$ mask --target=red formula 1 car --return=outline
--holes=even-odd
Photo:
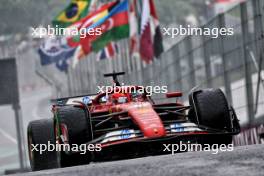
[[[231,144],[233,135],[240,133],[240,127],[234,109],[229,106],[225,97],[220,89],[209,89],[192,91],[189,96],[189,104],[191,105],[186,106],[179,102],[158,104],[155,103],[140,86],[120,86],[116,76],[124,73],[116,73],[107,74],[104,76],[112,76],[115,83],[112,90],[92,95],[74,97],[57,99],[52,109],[54,115],[54,119],[48,119],[33,121],[28,125],[28,140],[29,156],[32,170],[37,170],[86,164],[91,161],[119,159],[158,154],[164,154],[164,144],[174,144],[182,141],[202,144],[206,143],[213,144]],[[167,98],[176,98],[182,96],[181,92],[172,92],[166,94]],[[63,146],[67,147],[54,150],[54,146]],[[44,144],[49,145],[45,149]]]

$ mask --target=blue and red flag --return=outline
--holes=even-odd
[[[39,49],[38,48],[38,52],[40,56],[41,65],[43,66],[53,64],[55,63],[56,67],[61,71],[67,72],[68,68],[68,60],[73,56],[75,49],[63,44],[64,43],[62,38],[47,38],[41,45]]]

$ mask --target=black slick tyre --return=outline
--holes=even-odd
[[[29,123],[27,132],[28,142],[28,148],[30,163],[31,167],[33,171],[48,169],[56,168],[60,167],[60,163],[59,163],[56,150],[50,151],[46,150],[41,152],[40,151],[40,145],[46,145],[48,148],[48,144],[53,145],[55,148],[55,143],[54,124],[53,119],[42,119],[44,120],[39,120],[33,121]],[[33,146],[37,146],[35,150]],[[39,151],[36,151],[37,148]]]

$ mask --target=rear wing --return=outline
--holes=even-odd
[[[83,95],[71,97],[67,97],[55,99],[51,99],[51,103],[53,103],[53,104],[62,106],[65,105],[75,105],[80,104],[77,102],[82,102],[87,105],[88,105],[92,104],[92,100],[94,100],[97,95],[98,94],[91,94],[87,95]]]

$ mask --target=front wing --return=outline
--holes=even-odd
[[[166,126],[165,127],[166,131],[166,135],[164,137],[158,138],[150,138],[144,137],[140,130],[129,129],[125,129],[109,132],[102,136],[94,140],[89,142],[90,143],[100,143],[102,147],[106,147],[120,144],[125,143],[139,141],[137,142],[144,141],[144,142],[151,141],[155,141],[160,140],[169,139],[181,136],[200,135],[213,134],[234,135],[239,133],[240,129],[233,129],[233,131],[226,131],[214,129],[196,124],[191,122],[182,122],[180,123],[173,123]]]

